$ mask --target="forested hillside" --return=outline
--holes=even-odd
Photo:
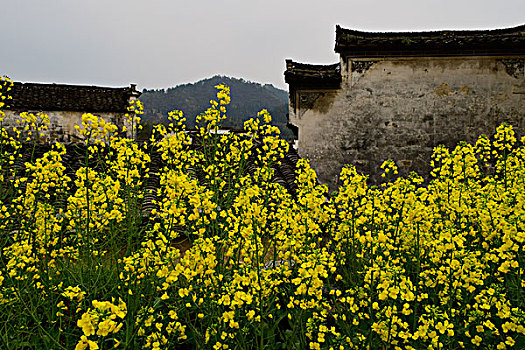
[[[280,128],[284,137],[289,139],[293,137],[291,131],[286,127],[288,108],[288,93],[269,84],[263,85],[241,79],[219,76],[215,76],[195,83],[181,85],[167,89],[155,90],[148,90],[144,89],[140,99],[144,104],[144,114],[143,118],[146,123],[167,123],[167,112],[175,109],[182,110],[187,120],[187,128],[195,128],[195,117],[206,110],[209,106],[209,101],[215,98],[216,90],[214,86],[220,84],[224,84],[230,87],[231,95],[231,103],[227,108],[228,119],[224,122],[226,127],[241,128],[244,121],[254,116],[262,109],[266,108],[273,117],[273,124]]]

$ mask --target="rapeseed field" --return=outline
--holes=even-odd
[[[245,124],[245,134],[221,134],[217,132],[226,115],[230,97],[228,86],[217,85],[217,98],[198,119],[199,132],[193,136],[186,132],[182,112],[170,112],[171,125],[157,127],[146,145],[119,135],[140,128],[141,102],[131,104],[124,129],[91,114],[85,114],[76,130],[84,145],[83,165],[70,177],[64,159],[69,149],[57,142],[49,152],[20,165],[23,151],[34,146],[50,122],[45,114],[24,113],[10,133],[4,125],[2,109],[9,105],[10,80],[4,77],[0,84],[0,338],[2,349],[476,349],[525,349],[525,148],[510,125],[500,125],[493,136],[481,136],[475,144],[461,143],[454,150],[437,146],[431,159],[432,173],[428,182],[415,173],[407,178],[398,177],[394,161],[383,163],[385,182],[379,186],[368,186],[366,176],[349,165],[341,171],[339,191],[330,195],[326,186],[319,184],[307,160],[299,160],[296,171],[297,189],[293,192],[272,181],[275,166],[289,149],[265,110]],[[153,151],[161,155],[163,166],[157,174],[160,183],[153,194],[146,187]],[[153,196],[153,210],[143,211],[144,197]],[[201,147],[189,147],[198,141]]]

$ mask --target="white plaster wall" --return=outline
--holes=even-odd
[[[47,142],[57,141],[67,143],[80,141],[80,136],[74,127],[76,125],[81,125],[83,112],[65,111],[47,111],[43,113],[48,114],[50,121],[49,129],[44,132],[44,137],[40,140]],[[105,113],[91,113],[97,115],[107,121],[117,125],[120,130],[124,123],[124,113],[107,112]],[[19,111],[5,110],[4,126],[9,130],[11,126],[16,126],[16,119],[19,118]],[[127,132],[127,137],[132,136],[129,128]],[[31,111],[29,112],[37,113],[37,111]]]

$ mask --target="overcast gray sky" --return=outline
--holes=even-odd
[[[337,63],[337,57],[334,53],[335,25],[339,24],[345,28],[372,31],[406,31],[452,29],[488,29],[514,26],[525,23],[525,0],[321,0],[115,0],[0,0],[2,34],[0,36],[0,75],[6,74],[16,81],[49,82],[109,86],[125,86],[135,82],[139,88],[163,88],[198,80],[218,74],[231,76],[287,88],[283,76],[286,58],[305,63]]]

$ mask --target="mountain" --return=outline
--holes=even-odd
[[[267,109],[272,116],[272,123],[280,128],[283,136],[288,139],[293,138],[293,134],[287,126],[288,100],[288,93],[269,84],[261,85],[261,84],[240,79],[222,76],[216,76],[193,83],[180,85],[168,89],[152,90],[144,89],[140,98],[144,105],[144,111],[143,120],[148,124],[167,123],[167,112],[175,109],[183,111],[188,128],[195,128],[195,117],[209,108],[209,101],[216,98],[217,90],[213,87],[219,84],[224,84],[230,88],[231,102],[227,107],[227,118],[224,123],[225,127],[241,128],[246,120],[257,115],[260,110]]]

